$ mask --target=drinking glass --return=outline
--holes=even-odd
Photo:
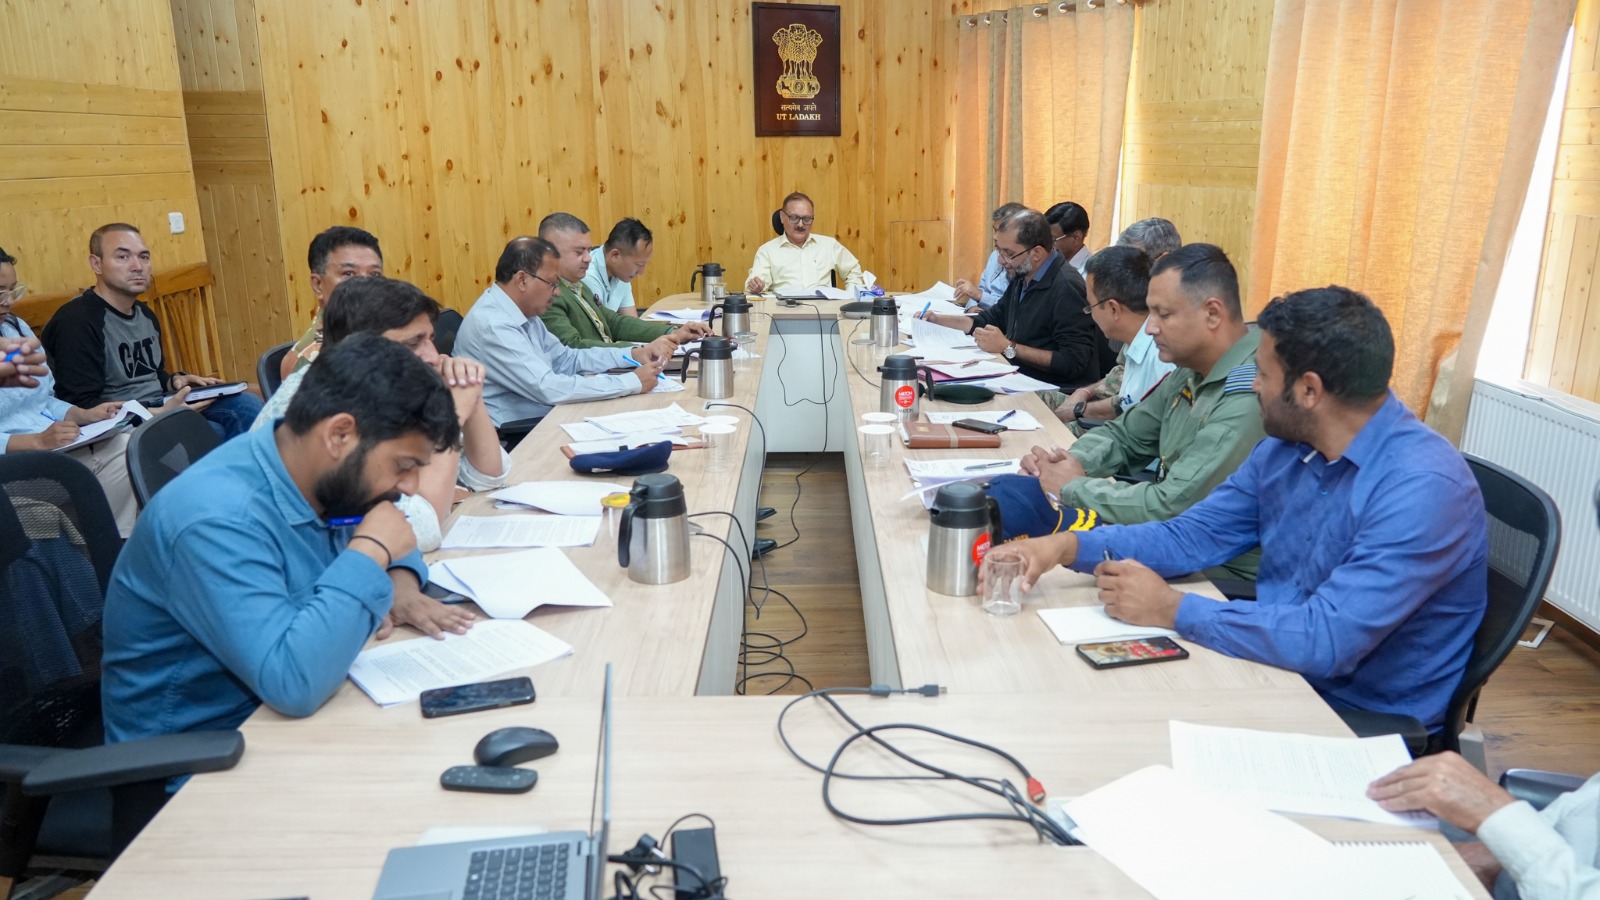
[[[1021,582],[1026,570],[1026,562],[1018,551],[1003,547],[994,547],[984,556],[982,564],[983,571],[981,600],[983,612],[998,617],[1015,616],[1021,609]]]

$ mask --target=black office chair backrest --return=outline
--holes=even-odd
[[[89,469],[66,455],[54,453],[0,454],[0,744],[66,747],[94,746],[101,742],[100,707],[101,624],[105,591],[122,540],[101,486]]]
[[[457,334],[463,321],[463,315],[454,309],[444,309],[434,322],[434,333],[433,342],[437,351],[441,354],[448,355],[452,353]]]
[[[125,451],[131,484],[140,508],[144,507],[158,490],[220,444],[221,440],[207,420],[197,411],[182,407],[161,414],[135,428]]]
[[[295,342],[291,341],[274,346],[262,354],[258,361],[257,371],[259,387],[264,400],[269,399],[282,383],[281,366],[284,358]]]
[[[782,235],[784,232],[782,217],[783,213],[781,209],[776,211],[772,214],[771,223],[775,234]]]
[[[1561,528],[1559,509],[1547,493],[1520,476],[1496,464],[1464,454],[1483,495],[1488,521],[1489,556],[1488,603],[1463,678],[1447,710],[1444,732],[1447,749],[1459,751],[1459,733],[1474,715],[1477,699],[1486,681],[1513,649],[1537,609],[1550,578],[1559,549]]]

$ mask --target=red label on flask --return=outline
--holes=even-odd
[[[972,546],[971,553],[973,561],[976,565],[981,565],[983,559],[991,547],[992,540],[991,536],[988,532],[984,532],[977,537]]]
[[[910,386],[902,386],[897,388],[894,395],[896,403],[900,408],[905,409],[911,408],[915,401],[915,389]]]

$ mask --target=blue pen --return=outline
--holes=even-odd
[[[8,363],[12,363],[26,355],[21,349],[14,349],[7,352],[3,358],[3,362]]]
[[[931,301],[928,301],[925,305],[924,310],[919,313],[918,316],[919,319],[925,319],[928,313],[931,308]]]
[[[363,520],[364,516],[355,516],[353,517],[344,517],[329,519],[327,524],[331,527],[345,527],[359,525]]]
[[[1016,414],[1017,410],[1013,409],[999,417],[996,424],[1001,424]]]
[[[40,410],[40,415],[44,417],[48,420],[53,422],[57,422],[62,421],[52,416],[47,412]]]

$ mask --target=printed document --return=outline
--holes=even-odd
[[[1161,627],[1132,625],[1115,619],[1106,614],[1104,604],[1038,610],[1038,614],[1062,644],[1071,645],[1094,642],[1164,636],[1174,638],[1179,637],[1175,631]]]
[[[439,549],[444,550],[527,547],[555,547],[586,546],[593,543],[599,531],[601,516],[524,515],[478,516],[461,516],[444,537]]]
[[[610,493],[628,493],[628,486],[614,483],[582,481],[529,481],[503,488],[490,494],[493,499],[567,516],[592,516],[602,514],[601,500]],[[614,442],[610,449],[616,449]]]
[[[430,580],[465,595],[477,603],[488,616],[498,619],[521,619],[541,605],[609,607],[613,602],[587,578],[560,549],[537,548],[515,552],[455,558],[430,564]]]
[[[509,672],[546,663],[571,654],[574,648],[550,634],[522,620],[488,620],[476,622],[466,635],[445,634],[444,640],[416,639],[383,642],[359,654],[350,669],[350,678],[378,704],[388,706],[416,700],[424,690],[479,682]]]
[[[949,424],[960,419],[973,419],[1006,426],[1011,431],[1029,431],[1038,430],[1042,427],[1039,421],[1029,412],[1018,410],[993,409],[995,410],[970,410],[955,412],[930,412],[925,415],[930,422],[937,424]]]

